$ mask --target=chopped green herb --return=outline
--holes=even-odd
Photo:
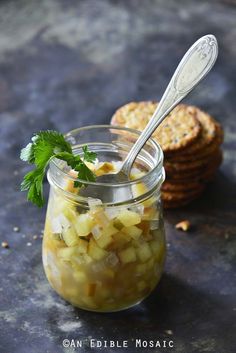
[[[43,192],[43,180],[48,164],[52,158],[57,158],[63,160],[73,169],[78,172],[78,177],[80,180],[91,181],[95,181],[95,176],[91,170],[85,165],[84,160],[93,164],[96,158],[96,153],[89,151],[87,146],[83,146],[83,159],[79,156],[73,154],[71,145],[67,142],[62,134],[56,131],[47,130],[45,131],[41,131],[33,136],[30,143],[24,148],[21,151],[20,158],[24,161],[35,165],[35,169],[26,174],[21,184],[21,191],[28,191],[27,199],[40,207],[42,207],[44,203]],[[75,181],[73,186],[78,187],[84,185],[79,181]]]

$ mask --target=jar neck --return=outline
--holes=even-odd
[[[136,159],[136,165],[141,167],[144,172],[143,176],[137,179],[123,183],[114,184],[94,182],[82,182],[85,186],[72,192],[68,191],[68,184],[73,185],[74,181],[79,181],[75,177],[71,176],[70,171],[65,162],[54,158],[50,163],[48,175],[48,180],[52,187],[56,188],[63,193],[65,197],[73,200],[79,203],[87,203],[88,198],[99,198],[104,204],[116,205],[133,202],[139,202],[147,198],[152,194],[159,191],[162,184],[165,178],[165,174],[163,166],[163,153],[159,145],[154,140],[150,139],[140,152]],[[75,130],[65,135],[66,139],[72,144],[73,153],[83,156],[83,146],[87,145],[90,150],[95,152],[99,161],[115,162],[124,160],[130,149],[141,133],[134,130],[108,126],[95,126],[87,127]],[[139,189],[139,195],[132,191],[135,189]]]
[[[56,188],[59,192],[63,194],[65,198],[69,199],[76,203],[87,204],[89,198],[100,199],[105,204],[113,206],[117,205],[117,206],[126,204],[143,202],[146,199],[150,198],[154,193],[158,196],[162,184],[165,178],[165,172],[163,166],[158,173],[145,176],[141,179],[129,182],[129,183],[113,185],[102,185],[94,183],[78,189],[78,193],[68,191],[68,187],[69,183],[74,183],[75,180],[69,175],[60,174],[60,172],[56,171],[54,165],[51,165],[47,175],[51,187]],[[135,190],[141,190],[140,195],[136,195]]]

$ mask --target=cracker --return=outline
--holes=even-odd
[[[211,160],[208,165],[198,170],[193,170],[187,171],[180,173],[168,173],[167,178],[169,182],[182,184],[187,183],[191,181],[194,182],[198,181],[200,182],[204,182],[210,180],[214,175],[216,171],[220,165],[222,161],[222,151],[218,150],[216,155],[215,155],[214,159]]]
[[[162,197],[163,207],[166,209],[177,208],[182,207],[190,203],[201,195],[205,188],[205,186],[202,186],[202,188],[193,192],[188,192],[186,196],[186,193],[168,193],[168,196],[167,193],[162,192]]]
[[[211,159],[215,157],[213,156],[207,156],[200,159],[196,159],[191,161],[185,162],[173,162],[165,161],[164,164],[165,169],[168,174],[168,172],[172,173],[186,171],[191,171],[198,170],[208,164]]]
[[[181,104],[176,107],[162,123],[153,134],[153,138],[158,142],[166,154],[183,149],[192,144],[197,139],[200,134],[201,126],[197,118],[196,119],[197,112],[195,107],[188,106]],[[123,106],[116,111],[111,120],[111,124],[141,130],[143,130],[149,121],[157,106],[156,102],[132,102]]]
[[[193,155],[201,151],[209,145],[215,138],[217,134],[219,124],[216,123],[216,122],[210,115],[195,107],[196,113],[196,117],[199,122],[201,126],[201,132],[199,136],[191,146],[187,147],[183,150],[182,149],[183,154],[192,155]]]
[[[171,209],[183,207],[187,205],[193,201],[197,199],[196,198],[200,196],[201,195],[198,195],[192,198],[187,199],[180,201],[176,202],[172,202],[163,200],[163,207],[166,209]]]
[[[190,180],[186,182],[182,183],[178,183],[166,180],[163,184],[162,186],[162,190],[165,191],[176,192],[180,191],[184,192],[185,191],[199,189],[197,188],[201,187],[202,183],[198,181],[192,181]]]
[[[196,196],[196,197],[204,190],[205,186],[203,184],[199,186],[198,189],[186,191],[175,191],[177,192],[163,191],[161,193],[162,197],[162,201],[163,200],[170,202],[176,202],[188,199],[190,199]]]
[[[185,163],[194,161],[205,158],[205,157],[209,157],[215,153],[219,148],[223,141],[223,131],[220,125],[216,123],[216,135],[212,142],[209,145],[202,149],[193,154],[190,154],[180,153],[176,155],[169,156],[165,159],[169,162],[185,162]]]

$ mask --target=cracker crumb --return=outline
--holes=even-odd
[[[165,333],[169,335],[173,335],[173,331],[171,330],[165,330]]]
[[[175,225],[175,227],[176,229],[181,230],[185,232],[189,230],[191,226],[190,222],[188,220],[184,220],[180,222]]]
[[[33,235],[33,239],[35,240],[39,238],[38,237],[37,235]]]
[[[16,176],[19,174],[18,170],[14,170],[13,174]]]
[[[19,232],[20,228],[16,226],[14,227],[13,228],[14,233],[15,232]]]
[[[225,233],[225,236],[224,236],[227,241],[229,238],[229,233]]]
[[[9,248],[9,246],[8,242],[4,241],[1,243],[2,248]]]
[[[33,244],[31,242],[26,242],[28,243],[25,245],[30,246]]]

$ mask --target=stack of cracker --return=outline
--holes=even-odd
[[[222,160],[222,153],[220,147],[223,140],[223,131],[220,125],[209,115],[196,107],[180,104],[175,108],[156,130],[152,137],[162,146],[164,154],[164,165],[166,173],[166,179],[162,187],[162,198],[165,208],[176,208],[187,204],[198,197],[203,191],[206,185],[213,177]],[[118,109],[112,117],[111,124],[141,130],[146,126],[156,108],[158,103],[154,102],[131,102]]]

